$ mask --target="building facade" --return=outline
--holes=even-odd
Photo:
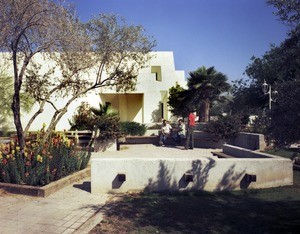
[[[179,71],[175,69],[174,57],[172,52],[152,52],[152,57],[147,67],[140,70],[137,80],[136,90],[124,93],[118,93],[103,89],[100,92],[100,99],[101,103],[105,103],[111,105],[116,110],[118,110],[121,121],[133,121],[146,124],[150,123],[159,122],[163,119],[169,120],[171,117],[167,103],[169,94],[168,93],[169,89],[177,84],[181,85],[182,87],[186,87],[186,83],[184,75],[184,71]]]
[[[69,121],[75,113],[78,106],[83,102],[87,102],[90,106],[99,107],[99,103],[111,105],[114,109],[118,111],[121,121],[133,121],[145,124],[160,122],[162,118],[169,120],[171,118],[171,114],[168,109],[167,103],[168,99],[168,89],[178,84],[186,88],[186,83],[184,75],[184,71],[179,71],[175,69],[174,57],[173,52],[151,52],[151,59],[146,66],[139,71],[136,87],[134,91],[123,93],[118,93],[110,89],[101,88],[88,93],[85,97],[79,98],[70,105],[67,112],[59,122],[56,128],[58,130],[69,129],[70,127]],[[49,104],[45,106],[44,111],[34,122],[30,130],[37,130],[41,128],[44,122],[47,126],[50,122],[50,119],[54,111],[52,106]],[[22,113],[22,123],[25,127],[31,116],[38,110],[38,105],[36,105],[29,114]],[[57,99],[55,105],[63,107],[64,105],[64,99]],[[12,70],[8,68],[8,75],[13,75]]]

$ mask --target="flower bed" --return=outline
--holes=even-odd
[[[68,139],[64,133],[54,133],[50,141],[46,143],[38,154],[39,141],[40,137],[43,133],[43,129],[39,131],[35,140],[26,142],[26,146],[23,152],[20,151],[20,148],[14,140],[8,143],[0,144],[0,182],[8,183],[32,185],[35,186],[43,186],[50,183],[50,182],[58,180],[71,174],[74,172],[84,169],[87,165],[91,155],[91,151],[81,151],[76,148],[76,137],[72,140]]]

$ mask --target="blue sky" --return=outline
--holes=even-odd
[[[230,81],[245,77],[243,74],[247,65],[251,62],[250,59],[253,55],[259,57],[269,50],[271,44],[278,45],[286,36],[287,28],[279,21],[273,13],[274,9],[266,4],[266,0],[67,0],[71,3],[74,3],[78,14],[82,21],[86,21],[94,15],[101,13],[114,13],[124,17],[129,24],[142,25],[145,29],[147,35],[152,36],[158,42],[155,51],[174,51],[176,70],[185,70],[185,77],[188,77],[188,73],[203,65],[207,67],[214,66],[219,71],[227,75]]]

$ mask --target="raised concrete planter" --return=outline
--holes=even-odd
[[[90,167],[89,167],[74,173],[68,176],[56,181],[52,182],[49,184],[42,187],[32,186],[28,185],[24,185],[5,183],[0,183],[0,188],[7,191],[11,193],[18,194],[33,196],[40,197],[46,197],[55,192],[63,188],[64,187],[84,178],[89,177],[91,173],[91,171]]]
[[[266,146],[265,139],[263,134],[250,133],[244,132],[240,132],[236,138],[229,140],[230,144],[247,149],[254,150],[264,150]]]
[[[93,146],[94,150],[94,152],[103,152],[108,151],[112,152],[117,151],[117,140],[115,139],[110,139],[106,141],[103,142],[96,139],[95,138]]]
[[[114,193],[122,193],[134,190],[141,190],[148,189],[154,191],[170,191],[201,190],[214,191],[231,190],[266,188],[289,185],[293,185],[293,166],[291,160],[286,159],[279,157],[251,158],[240,158],[220,159],[213,157],[183,155],[185,154],[181,153],[178,157],[173,154],[165,155],[161,158],[157,157],[138,157],[144,153],[141,152],[135,155],[128,156],[116,153],[102,157],[92,159],[91,164],[91,191],[93,194]],[[193,178],[193,182],[185,182],[186,174],[191,174]],[[256,175],[256,182],[249,181],[247,175]],[[125,176],[125,181],[119,180]],[[118,175],[124,175],[120,178]]]

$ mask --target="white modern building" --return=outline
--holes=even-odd
[[[184,76],[184,71],[177,71],[175,68],[173,52],[153,52],[153,55],[147,67],[140,70],[137,80],[136,90],[130,92],[122,93],[111,92],[110,90],[101,90],[100,97],[102,103],[109,103],[115,109],[119,111],[121,121],[133,121],[141,123],[148,123],[159,122],[162,118],[166,119],[170,119],[171,115],[168,109],[167,103],[168,99],[168,89],[178,84],[185,88],[186,82]]]
[[[83,102],[87,102],[92,106],[99,107],[99,103],[105,104],[110,104],[113,108],[119,112],[121,121],[133,121],[146,124],[157,122],[160,122],[162,118],[169,119],[172,117],[167,105],[169,88],[178,84],[186,88],[186,82],[184,74],[184,71],[179,71],[175,69],[174,57],[173,52],[151,52],[151,59],[148,63],[145,68],[141,69],[137,78],[136,90],[124,93],[119,93],[115,92],[110,89],[101,89],[95,90],[86,96],[75,101],[69,106],[68,111],[60,121],[57,126],[57,130],[67,129],[68,130],[70,126],[68,120],[71,119],[75,112],[77,107]],[[53,107],[49,104],[34,122],[30,130],[37,130],[41,128],[44,122],[48,125],[50,118],[54,112]],[[35,111],[37,110],[38,106],[35,106],[30,114],[23,114],[22,119],[23,126],[25,126]],[[56,101],[63,106],[63,99]]]

